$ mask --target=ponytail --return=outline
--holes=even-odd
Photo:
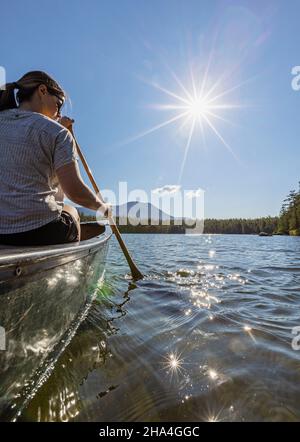
[[[15,89],[18,88],[18,87],[17,83],[13,82],[15,83],[8,83],[3,87],[5,88],[0,90],[0,111],[6,110],[9,109],[17,108],[17,105],[15,97]]]
[[[30,100],[33,94],[39,85],[44,84],[46,85],[48,89],[57,94],[63,99],[65,98],[65,94],[63,90],[59,84],[50,76],[46,73],[42,71],[32,71],[27,73],[23,76],[16,82],[11,83],[7,83],[0,91],[0,112],[5,110],[17,108],[19,103]],[[19,90],[15,96],[15,89]]]

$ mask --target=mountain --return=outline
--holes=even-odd
[[[137,218],[143,220],[149,219],[159,221],[174,220],[175,218],[173,216],[169,215],[150,203],[146,203],[134,201],[132,201],[121,205],[113,206],[113,216],[121,218]],[[90,209],[78,206],[80,207],[76,207],[77,210],[86,216],[95,216],[95,211]]]
[[[116,217],[123,218],[129,217],[130,218],[138,218],[143,220],[147,220],[147,219],[163,221],[170,220],[174,220],[174,217],[164,212],[160,209],[150,203],[147,203],[131,201],[122,205],[116,206],[114,213]]]

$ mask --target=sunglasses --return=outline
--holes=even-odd
[[[62,94],[60,94],[56,91],[53,90],[48,87],[47,89],[49,94],[56,97],[58,99],[57,104],[58,110],[58,114],[59,114],[61,109],[64,104],[64,97],[63,99]]]

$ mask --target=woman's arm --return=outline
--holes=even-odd
[[[81,176],[79,168],[77,162],[72,162],[57,169],[56,172],[58,179],[63,191],[69,199],[75,203],[87,208],[97,211],[99,208],[105,215],[109,214],[105,211],[109,211],[110,206],[106,204],[93,192],[89,188],[84,182]]]

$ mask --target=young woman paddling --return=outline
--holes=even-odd
[[[0,90],[0,243],[11,245],[44,245],[78,241],[80,237],[80,220],[76,209],[63,203],[64,193],[72,202],[96,211],[100,209],[105,216],[109,216],[111,208],[102,201],[85,185],[80,174],[76,156],[76,146],[70,131],[73,121],[66,117],[61,117],[60,111],[65,99],[65,93],[56,81],[47,74],[40,71],[33,71],[26,74],[16,82],[6,84],[4,90]]]

